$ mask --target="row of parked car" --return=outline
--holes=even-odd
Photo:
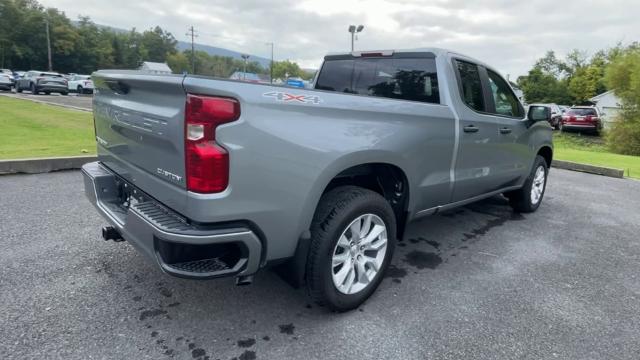
[[[90,75],[70,74],[62,74],[54,72],[38,71],[12,71],[8,69],[0,69],[0,90],[10,91],[15,87],[16,92],[20,93],[24,91],[29,91],[33,94],[46,93],[44,94],[59,93],[66,96],[69,92],[76,92],[80,94],[89,93],[93,93],[93,83]]]
[[[598,136],[603,127],[602,118],[603,115],[597,107],[593,106],[569,106],[553,104],[531,104],[528,106],[544,106],[550,108],[551,116],[550,124],[554,129],[562,131],[569,130],[583,131],[592,133]]]

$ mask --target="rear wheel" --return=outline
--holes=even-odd
[[[531,172],[521,189],[504,194],[510,200],[510,204],[515,211],[525,213],[535,212],[541,203],[546,189],[546,183],[548,172],[548,166],[545,159],[541,156],[537,155]]]
[[[22,91],[22,88],[19,86],[17,84],[15,88],[17,93],[22,93],[23,89]]]
[[[381,195],[363,188],[352,186],[343,186],[330,191],[322,197],[314,216],[311,231],[311,245],[307,261],[306,273],[307,287],[310,295],[317,304],[326,306],[335,311],[347,311],[358,307],[373,293],[380,283],[392,257],[395,245],[396,226],[394,213],[390,205]]]
[[[83,94],[84,92],[83,87],[79,85],[77,88],[77,93],[79,94]]]
[[[30,87],[31,93],[34,95],[38,95],[38,92],[36,88],[35,84],[32,83]]]
[[[68,95],[68,92],[64,91],[66,92],[61,92],[60,94],[65,96]]]

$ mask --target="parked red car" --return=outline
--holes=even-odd
[[[602,128],[602,124],[601,115],[596,107],[586,106],[574,106],[564,113],[560,126],[560,131],[569,130],[588,131],[599,135]]]

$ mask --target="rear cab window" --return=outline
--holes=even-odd
[[[315,87],[316,89],[370,96],[438,104],[440,103],[440,99],[435,59],[428,57],[405,58],[389,57],[350,57],[348,58],[326,59],[318,76]]]

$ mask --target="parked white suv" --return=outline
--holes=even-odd
[[[68,88],[70,91],[74,91],[78,93],[78,94],[82,94],[86,93],[93,94],[94,86],[90,75],[78,75],[76,74],[71,77],[68,82]]]

